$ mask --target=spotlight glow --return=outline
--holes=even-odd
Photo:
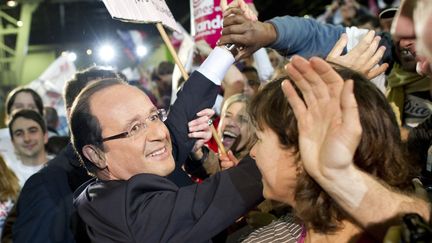
[[[69,60],[73,62],[75,62],[77,58],[77,57],[76,53],[72,52],[69,52],[68,55]]]
[[[103,45],[99,50],[99,57],[102,61],[106,62],[110,62],[115,56],[115,52],[112,46],[108,45]]]
[[[6,2],[7,6],[9,7],[13,7],[17,6],[17,2],[13,0],[10,0]]]
[[[23,23],[20,19],[18,22],[17,20],[17,25],[18,27],[22,27],[23,25]]]
[[[143,57],[147,55],[148,51],[148,49],[144,46],[141,45],[136,48],[136,53],[138,57]]]
[[[92,53],[93,53],[91,49],[87,49],[86,52],[87,55],[92,55]]]

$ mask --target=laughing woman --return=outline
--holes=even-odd
[[[368,242],[370,238],[358,224],[347,215],[306,171],[302,161],[299,145],[299,131],[295,115],[281,88],[282,79],[268,83],[254,98],[249,107],[249,112],[257,131],[258,140],[249,154],[255,159],[263,177],[264,193],[265,198],[279,201],[293,207],[293,213],[271,224],[252,233],[244,242],[346,242],[359,240]],[[363,171],[376,177],[386,186],[395,190],[408,192],[412,191],[411,180],[418,171],[408,163],[400,139],[400,135],[393,111],[380,91],[370,82],[362,76],[345,68],[339,67],[338,72],[344,80],[353,79],[354,94],[358,107],[362,132],[360,143],[355,153],[354,165]],[[343,153],[341,149],[333,148],[335,153]]]
[[[193,169],[189,163],[188,171],[194,176],[200,178],[205,178],[210,175],[212,175],[219,171],[227,169],[234,166],[249,153],[250,149],[256,140],[254,128],[246,108],[250,100],[248,97],[242,94],[237,94],[229,97],[224,103],[221,113],[221,119],[218,128],[218,134],[226,151],[228,151],[229,156],[219,156],[207,150],[202,163],[197,164]]]

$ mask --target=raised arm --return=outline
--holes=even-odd
[[[146,176],[138,176],[129,182],[128,190],[131,197],[124,206],[127,222],[133,222],[137,220],[150,223],[135,224],[130,230],[136,239],[148,242],[204,242],[224,229],[262,200],[262,190],[261,177],[253,159],[247,157],[235,168],[217,174],[209,178],[202,183],[178,189],[168,184],[164,184],[162,180],[158,179],[159,187],[166,187],[164,191],[156,190],[149,194],[135,193],[145,186],[139,181]]]
[[[188,123],[196,118],[198,112],[206,108],[211,108],[215,102],[221,82],[226,72],[234,61],[232,54],[228,51],[220,47],[216,47],[205,61],[196,72],[194,72],[177,95],[177,99],[171,108],[166,122],[171,134],[173,142],[173,154],[179,168],[192,150],[195,140],[189,137]]]
[[[282,55],[289,56],[296,54],[307,57],[316,56],[326,57],[339,38],[341,34],[345,32],[345,27],[318,23],[316,20],[290,16],[278,17],[274,18],[267,22],[253,21],[247,19],[242,13],[240,9],[231,8],[224,12],[224,27],[220,41],[220,44],[236,43],[240,46],[246,46],[241,53],[242,56],[248,56],[263,46],[273,48],[279,51]]]
[[[353,165],[353,157],[361,138],[362,128],[360,122],[357,105],[353,92],[353,81],[345,81],[335,72],[331,66],[322,59],[314,58],[308,61],[300,57],[294,57],[291,64],[287,64],[286,69],[292,79],[302,92],[305,102],[302,101],[290,83],[286,81],[282,87],[294,111],[298,122],[300,137],[300,149],[303,163],[306,170],[343,209],[365,228],[369,228],[380,225],[371,232],[382,236],[382,230],[393,220],[408,212],[415,212],[429,220],[430,205],[421,199],[411,195],[406,195],[392,190],[380,183],[376,178],[361,171]]]

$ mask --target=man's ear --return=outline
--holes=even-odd
[[[82,151],[85,157],[89,160],[96,166],[101,169],[105,169],[107,167],[104,154],[103,153],[100,149],[97,148],[92,145],[85,145],[82,149]]]

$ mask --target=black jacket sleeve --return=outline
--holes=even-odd
[[[187,242],[205,242],[224,229],[262,200],[262,187],[260,174],[253,160],[245,157],[239,165],[209,178],[202,183],[180,188],[164,178],[159,176],[148,174],[137,175],[126,181],[111,181],[92,185],[77,198],[76,203],[79,213],[90,228],[88,230],[93,242],[174,242],[178,243]]]
[[[191,180],[187,177],[186,173],[181,170],[182,165],[186,160],[193,147],[195,140],[188,137],[188,122],[192,121],[196,117],[196,113],[206,108],[211,108],[215,102],[219,90],[219,86],[215,84],[199,72],[195,71],[177,94],[177,99],[171,108],[166,122],[165,122],[170,132],[173,145],[173,155],[176,162],[176,167],[173,173],[169,177],[169,179],[179,186],[183,186],[191,184]]]

